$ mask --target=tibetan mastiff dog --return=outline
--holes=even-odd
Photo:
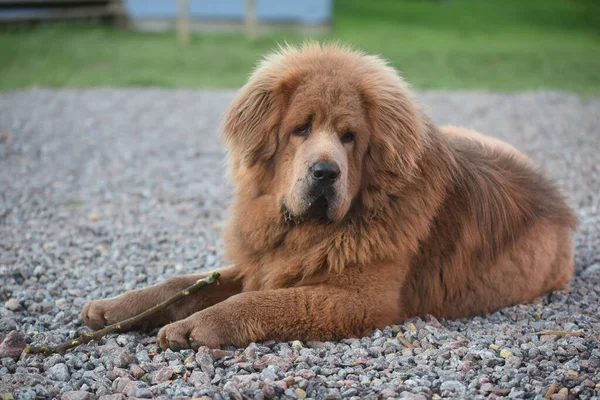
[[[220,283],[169,307],[146,323],[163,327],[157,336],[160,347],[174,350],[198,346],[243,345],[264,340],[329,340],[368,335],[374,330],[412,317],[429,315],[449,319],[483,314],[533,299],[567,285],[574,271],[572,234],[578,220],[557,188],[535,168],[526,156],[507,143],[466,129],[436,126],[417,103],[405,81],[383,59],[341,46],[309,43],[299,47],[288,46],[264,58],[225,114],[222,132],[228,149],[229,174],[236,186],[230,215],[225,232],[226,255],[233,265],[220,270]],[[179,276],[147,288],[130,291],[114,298],[90,301],[81,313],[86,325],[95,329],[136,315],[207,275]]]

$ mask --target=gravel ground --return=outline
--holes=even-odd
[[[219,120],[233,93],[228,91],[129,89],[56,90],[34,89],[0,94],[0,342],[0,399],[32,399],[37,398],[92,399],[212,397],[216,399],[269,398],[463,398],[542,398],[551,387],[552,399],[600,397],[600,153],[600,100],[550,92],[499,94],[480,92],[420,92],[420,96],[438,123],[462,124],[505,139],[527,152],[546,172],[558,180],[582,219],[576,238],[577,276],[568,290],[482,317],[452,321],[425,318],[377,331],[370,337],[323,343],[259,343],[240,349],[159,352],[152,333],[112,334],[98,344],[84,345],[62,356],[20,356],[24,342],[52,343],[74,337],[85,329],[78,315],[86,300],[114,295],[179,274],[196,272],[223,265],[219,228],[231,196],[231,186],[225,181],[224,154],[218,135]],[[573,331],[577,336],[563,336],[542,330]],[[415,348],[404,347],[396,336],[401,333]]]

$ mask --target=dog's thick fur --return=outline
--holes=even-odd
[[[300,48],[287,47],[265,59],[239,93],[225,116],[224,137],[229,150],[230,174],[236,185],[235,197],[226,232],[226,251],[234,266],[223,269],[220,284],[171,307],[148,322],[155,326],[172,322],[159,332],[160,347],[176,349],[196,345],[241,345],[271,339],[327,340],[369,334],[373,329],[400,322],[409,317],[430,314],[447,319],[481,314],[526,301],[567,285],[573,271],[573,248],[571,235],[577,220],[558,190],[535,169],[527,157],[508,144],[472,131],[451,127],[438,129],[417,105],[403,79],[380,59],[336,45],[307,44]],[[175,278],[148,288],[128,292],[116,298],[88,302],[82,313],[85,322],[94,329],[137,314],[189,285],[206,274]],[[315,178],[310,172],[315,160],[324,160],[339,167],[339,176],[314,196]]]

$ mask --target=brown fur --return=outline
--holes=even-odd
[[[485,313],[532,299],[568,284],[573,270],[573,248],[571,234],[577,220],[556,188],[533,167],[532,162],[510,145],[472,131],[455,128],[438,129],[419,108],[402,78],[379,58],[333,45],[308,44],[301,48],[287,47],[265,59],[235,99],[224,119],[224,137],[230,152],[230,174],[237,188],[225,236],[227,254],[234,266],[222,270],[221,286],[215,286],[184,303],[174,305],[148,323],[158,326],[174,320],[159,332],[160,346],[178,348],[199,344],[214,346],[272,339],[326,340],[362,335],[413,316],[433,315],[449,319]],[[202,275],[180,277],[111,299],[88,302],[82,314],[87,324],[94,329],[135,314],[191,284]],[[309,194],[315,183],[309,172],[315,160],[326,160],[340,166],[340,177],[331,184],[332,196],[318,206]],[[311,217],[315,209],[327,223]],[[310,126],[310,134],[303,135],[300,126]]]

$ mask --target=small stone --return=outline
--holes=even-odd
[[[341,393],[341,396],[344,398],[352,397],[357,395],[358,394],[358,390],[355,388],[349,388]]]
[[[503,358],[507,358],[513,356],[512,352],[511,352],[507,349],[502,349],[500,352],[500,356]]]
[[[255,343],[250,343],[243,352],[242,354],[248,359],[255,359],[256,357],[256,352],[258,348],[257,344]]]
[[[415,400],[425,400],[428,399],[424,396],[420,394],[415,394],[405,391],[404,391],[400,393],[400,398],[402,399]],[[434,400],[440,399],[439,395],[435,394],[433,394],[432,399],[436,399]]]
[[[161,382],[165,382],[171,378],[173,374],[173,370],[167,367],[163,367],[157,371],[152,374],[151,379],[150,381],[152,385],[155,385],[161,383]]]
[[[295,375],[307,380],[314,378],[316,376],[315,372],[309,369],[302,369],[296,371]]]
[[[294,385],[295,383],[295,378],[291,376],[289,376],[285,378],[282,380],[286,383],[287,387],[290,387]]]
[[[568,395],[564,395],[560,394],[556,393],[558,394],[554,394],[549,398],[552,400],[568,400]]]
[[[174,352],[170,349],[167,349],[164,353],[165,359],[168,361],[173,361],[178,360],[182,358],[180,353],[178,352]]]
[[[121,368],[127,367],[130,363],[134,361],[134,357],[127,348],[119,346],[115,341],[109,341],[106,345],[98,346],[97,350],[101,356],[108,357],[114,364],[114,366]]]
[[[117,392],[122,392],[126,391],[126,389],[131,387],[135,387],[135,383],[128,378],[126,377],[121,377],[115,379],[112,386]]]
[[[233,382],[229,381],[224,385],[223,390],[228,394],[231,399],[238,400],[243,400],[242,396],[238,390]]]
[[[0,343],[2,342],[5,337],[3,334],[5,332],[9,332],[13,330],[17,330],[17,324],[15,320],[8,318],[0,318]]]
[[[481,385],[481,391],[486,392],[492,392],[494,389],[494,385],[488,382]]]
[[[7,309],[12,311],[16,311],[19,309],[20,305],[20,304],[18,300],[19,299],[13,298],[7,301],[4,306]]]
[[[188,382],[196,386],[206,385],[210,383],[211,379],[206,373],[199,370],[194,370],[188,378]]]
[[[491,344],[490,343],[489,348],[495,351],[498,351],[499,350],[499,346],[495,344]]]
[[[307,397],[307,393],[302,389],[300,388],[298,388],[294,391],[298,399],[305,399]]]
[[[597,385],[593,381],[589,379],[585,379],[581,384],[581,386],[589,388],[593,388]]]
[[[303,348],[303,346],[301,342],[297,340],[296,340],[292,342],[292,348],[301,349]]]
[[[581,276],[585,278],[587,278],[596,274],[600,274],[600,263],[595,263],[590,266],[583,271],[582,270]]]
[[[17,331],[13,330],[6,336],[0,345],[0,358],[11,358],[16,361],[19,360],[22,353],[26,346],[25,340],[21,334]]]
[[[58,363],[49,369],[46,374],[50,380],[54,380],[61,381],[65,382],[69,380],[70,374],[67,365],[64,363]]]
[[[67,304],[67,300],[64,298],[60,298],[55,301],[55,305],[58,307],[62,307]]]
[[[273,386],[267,383],[265,383],[262,388],[265,398],[270,399],[272,399],[276,397],[276,392]]]
[[[273,365],[268,365],[261,373],[261,380],[268,381],[274,381],[278,379],[277,371],[277,367]]]
[[[560,395],[567,396],[569,394],[569,390],[566,388],[561,388],[558,393]]]
[[[539,339],[540,341],[540,343],[555,342],[558,338],[558,336],[556,335],[541,335]]]
[[[389,387],[385,387],[387,388],[382,389],[380,393],[379,394],[380,398],[384,399],[395,398],[397,397],[396,391],[393,389]]]
[[[461,383],[459,381],[451,380],[450,381],[446,381],[441,384],[440,389],[442,392],[447,391],[453,392],[460,393],[465,391],[465,386]]]
[[[196,363],[200,366],[200,369],[208,375],[212,379],[215,374],[215,370],[213,362],[213,357],[210,352],[208,348],[203,346],[204,347],[199,348],[195,358]]]
[[[99,397],[98,400],[124,400],[127,398],[121,393],[115,393],[117,394],[104,395]]]
[[[65,391],[61,397],[61,400],[91,400],[90,394],[88,392],[82,391],[67,391],[66,393]]]
[[[275,354],[268,354],[260,358],[259,365],[275,365],[278,367],[278,371],[282,373],[287,371],[292,368],[292,360],[288,357],[281,357]]]
[[[316,349],[323,349],[327,348],[327,343],[318,341],[309,341],[306,343],[309,348]]]
[[[136,364],[132,364],[130,368],[130,371],[133,377],[137,379],[140,379],[146,372],[140,366]]]
[[[522,363],[522,359],[518,357],[513,356],[509,356],[506,360],[505,363],[505,367],[508,368],[518,369],[521,365]]]
[[[234,352],[225,350],[217,349],[215,349],[211,351],[213,357],[217,360],[227,357],[230,357],[234,355]]]

